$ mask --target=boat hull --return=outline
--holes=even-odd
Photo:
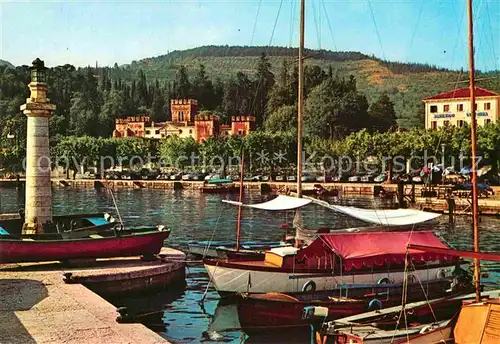
[[[102,258],[143,255],[151,255],[159,253],[163,245],[164,240],[168,238],[170,230],[152,232],[138,233],[113,237],[85,238],[69,240],[28,240],[0,239],[0,263],[26,262],[45,261],[57,261],[74,259],[95,258]]]
[[[387,286],[380,285],[370,288],[358,288],[348,292],[355,295],[350,298],[339,298],[340,290],[335,291],[308,293],[296,293],[284,294],[278,293],[256,294],[243,294],[237,298],[237,307],[239,320],[245,332],[250,333],[258,329],[272,330],[296,327],[307,327],[311,324],[311,320],[302,318],[304,307],[311,306],[320,306],[328,308],[328,317],[320,319],[321,322],[336,319],[366,312],[379,301],[382,308],[391,307],[401,304],[403,284]],[[416,283],[408,285],[407,292],[407,302],[422,301],[426,296],[430,298],[436,298],[445,296],[450,286],[451,281],[439,280],[422,285]],[[422,287],[430,293],[424,294]]]
[[[377,284],[380,280],[387,278],[395,284],[403,283],[405,276],[404,269],[374,272],[369,271],[346,275],[341,275],[340,272],[310,270],[306,271],[285,271],[277,267],[259,265],[253,266],[246,264],[229,263],[215,260],[205,260],[204,264],[211,280],[218,292],[222,294],[241,293],[262,293],[273,292],[290,293],[303,291],[306,285],[314,284],[316,291],[331,290],[346,284]],[[412,272],[416,279],[425,282],[437,279],[438,274],[444,269],[445,275],[441,277],[449,277],[455,265],[450,263],[418,270]],[[461,268],[468,269],[468,264],[463,264]]]

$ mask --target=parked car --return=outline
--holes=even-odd
[[[83,174],[82,174],[81,178],[84,179],[95,179],[95,174],[90,172],[91,171],[87,171]]]
[[[279,175],[275,175],[273,179],[275,180],[273,181],[282,182],[286,180],[286,179],[285,175],[281,174],[277,174]]]
[[[333,181],[336,182],[345,182],[349,180],[349,175],[345,173],[340,173],[332,178]]]
[[[350,176],[348,179],[349,182],[360,182],[361,180],[361,176],[353,175],[355,176]]]
[[[261,176],[261,181],[266,182],[267,182],[271,179],[270,178],[268,175],[265,175]]]
[[[182,176],[182,173],[180,172],[172,174],[171,174],[169,179],[172,180],[177,180],[175,181],[181,180]]]
[[[190,181],[194,180],[195,176],[195,173],[189,172],[187,173],[182,174],[181,180],[182,179],[184,181]]]
[[[319,182],[323,183],[326,182],[331,182],[333,181],[333,177],[331,175],[327,174],[325,175],[321,175],[316,177],[316,181]]]
[[[288,175],[287,177],[287,181],[290,182],[296,182],[297,180],[297,179],[296,175]]]
[[[193,176],[193,180],[196,181],[203,181],[206,175],[205,173],[194,173]]]
[[[387,174],[383,173],[384,174],[380,174],[373,179],[373,181],[377,183],[381,183],[385,181],[386,181],[387,178]]]
[[[361,176],[361,182],[372,182],[374,180],[375,176],[372,174],[369,174]]]
[[[161,173],[155,178],[158,180],[169,180],[170,176],[170,174],[168,173]]]
[[[315,176],[311,174],[303,174],[301,178],[301,181],[304,182],[316,182],[316,176]]]

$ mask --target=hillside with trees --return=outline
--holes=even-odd
[[[298,73],[295,55],[297,49],[274,47],[202,47],[184,51],[176,51],[163,56],[141,60],[124,66],[76,68],[68,64],[50,68],[48,72],[49,98],[58,107],[50,121],[52,145],[56,145],[63,137],[76,136],[110,137],[116,119],[127,115],[148,114],[155,122],[169,120],[170,99],[192,97],[198,100],[202,111],[215,112],[228,124],[232,115],[255,115],[259,131],[275,132],[286,130],[293,132],[296,126],[297,80]],[[305,71],[305,103],[304,126],[305,134],[312,139],[340,139],[365,128],[369,133],[390,132],[397,128],[420,128],[424,125],[422,99],[433,94],[465,85],[456,81],[467,80],[467,75],[459,71],[449,71],[428,65],[388,62],[356,52],[336,52],[308,50]],[[0,143],[5,152],[21,157],[25,146],[26,118],[18,109],[28,96],[29,66],[10,67],[0,65],[0,120],[1,130]],[[478,86],[500,92],[500,72],[478,74]]]
[[[14,67],[10,62],[0,59],[0,66],[5,66],[13,68]]]

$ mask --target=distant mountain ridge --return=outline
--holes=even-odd
[[[264,53],[268,56],[273,57],[284,57],[297,58],[298,54],[298,48],[274,46],[227,46],[208,45],[184,50],[175,50],[164,55],[142,59],[136,62],[151,62],[161,60],[192,59],[195,58],[220,57],[257,57]],[[322,49],[305,49],[304,54],[308,59],[327,61],[357,61],[369,59],[379,61],[389,67],[400,66],[415,67],[423,71],[442,71],[448,69],[432,65],[421,63],[409,63],[389,61],[382,60],[374,56],[370,56],[357,51],[333,51]]]
[[[387,61],[359,52],[336,52],[325,50],[314,50],[306,49],[305,66],[318,66],[326,71],[331,66],[334,73],[340,77],[348,77],[352,75],[356,78],[358,89],[365,94],[371,103],[385,92],[394,103],[399,125],[408,128],[423,125],[423,99],[439,93],[462,87],[468,78],[467,72],[452,70],[428,64]],[[125,66],[115,73],[111,72],[113,76],[129,81],[137,78],[137,71],[142,70],[149,81],[172,82],[181,66],[186,67],[190,78],[194,77],[201,63],[205,66],[205,71],[210,78],[226,80],[235,76],[237,72],[243,72],[251,77],[255,75],[258,62],[262,52],[268,56],[272,71],[277,75],[285,59],[290,62],[297,61],[297,48],[277,47],[221,46],[203,46],[180,51],[176,50],[164,55],[142,59]],[[500,93],[500,71],[484,73],[477,73],[478,86]]]

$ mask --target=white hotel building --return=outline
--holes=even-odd
[[[444,126],[453,125],[461,127],[466,123],[470,124],[470,95],[469,88],[463,88],[443,93],[424,99],[425,107],[425,128],[435,130]],[[477,125],[484,125],[490,123],[495,123],[499,120],[500,110],[500,95],[494,92],[484,89],[475,87]]]

